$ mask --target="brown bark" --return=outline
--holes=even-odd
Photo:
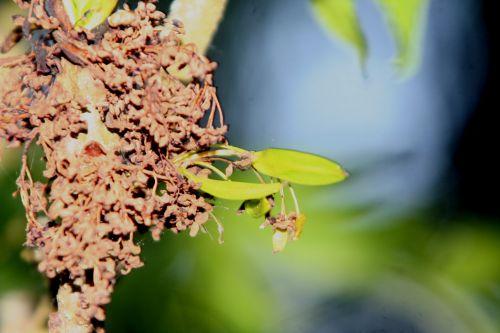
[[[77,316],[79,304],[80,293],[72,292],[71,288],[67,283],[59,288],[57,296],[57,312],[51,313],[49,317],[49,321],[48,325],[49,329],[49,333],[87,333],[92,332],[92,326],[89,321]]]

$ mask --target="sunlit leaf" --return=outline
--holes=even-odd
[[[365,37],[360,25],[356,10],[355,5],[353,0],[311,0],[312,5],[315,14],[320,22],[332,33],[337,37],[346,42],[355,48],[358,54],[361,63],[364,65],[368,53],[368,49]]]
[[[293,236],[293,240],[298,240],[302,234],[303,228],[306,222],[306,216],[303,214],[299,214],[295,222],[295,231]]]
[[[399,69],[407,74],[415,70],[418,65],[421,52],[421,38],[425,13],[428,4],[428,0],[376,0],[380,6],[396,42],[398,55],[395,62]]]
[[[96,27],[105,21],[108,16],[112,13],[118,1],[116,0],[63,0],[63,4],[71,23],[75,26],[85,28],[90,30]]]
[[[244,209],[247,214],[254,218],[259,218],[263,216],[268,213],[271,209],[272,208],[270,203],[268,199],[266,198],[262,198],[260,199],[256,199],[245,201],[244,205]]]
[[[253,166],[263,174],[298,184],[307,185],[324,185],[336,183],[345,179],[348,175],[346,171],[338,164],[325,158],[315,155],[291,150],[279,149],[267,149],[267,150],[256,152],[254,156]]]
[[[288,241],[289,235],[287,231],[277,230],[275,230],[273,236],[272,240],[273,246],[273,253],[277,253],[283,251],[286,246]]]
[[[191,173],[186,170],[182,170],[182,173],[189,179],[196,183],[202,184],[200,190],[217,198],[231,200],[246,200],[263,198],[280,191],[282,185],[279,183],[261,184],[253,183],[248,183],[232,181],[218,180],[210,179],[197,176]]]

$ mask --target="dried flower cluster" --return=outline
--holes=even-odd
[[[206,149],[214,144],[224,142],[225,128],[211,77],[216,65],[196,53],[195,46],[181,43],[182,25],[169,20],[150,3],[140,2],[134,11],[126,7],[112,15],[104,26],[93,32],[72,30],[59,2],[37,0],[29,2],[18,0],[20,6],[28,10],[28,17],[14,17],[16,27],[6,43],[23,37],[29,41],[31,49],[25,56],[0,60],[0,66],[10,68],[0,87],[0,138],[4,138],[12,145],[36,143],[42,147],[46,162],[43,182],[32,179],[26,160],[26,149],[18,185],[28,218],[27,245],[36,248],[40,271],[50,278],[61,282],[61,287],[76,300],[77,320],[84,326],[105,319],[104,306],[109,302],[117,276],[141,266],[140,247],[134,243],[134,234],[139,230],[150,230],[157,240],[165,228],[176,232],[189,228],[193,236],[208,219],[213,206],[196,192],[197,185],[180,175],[172,162],[178,154]],[[63,326],[64,319],[56,315],[51,318],[51,326]],[[220,126],[215,126],[215,117],[220,117]]]
[[[282,212],[275,217],[271,216],[267,216],[265,222],[259,227],[264,228],[270,226],[274,232],[278,231],[288,233],[291,239],[298,239],[302,231],[303,225],[305,223],[305,219],[302,215],[295,212],[292,212],[288,214]]]

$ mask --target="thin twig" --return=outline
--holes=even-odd
[[[300,214],[300,211],[297,197],[293,188],[290,183],[286,183],[288,184],[288,188],[290,192],[293,199],[297,215],[298,214]]]
[[[196,161],[198,162],[194,162],[193,165],[196,165],[210,170],[217,174],[220,177],[225,180],[228,180],[227,176],[220,170],[214,166],[209,163],[204,162],[200,161]]]
[[[213,218],[217,225],[217,229],[219,234],[219,236],[218,240],[219,244],[223,244],[224,242],[223,236],[224,232],[224,228],[222,224],[212,212],[209,212],[210,216]]]

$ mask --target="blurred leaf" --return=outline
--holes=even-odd
[[[182,172],[186,177],[194,182],[201,184],[201,190],[217,198],[231,200],[245,200],[262,198],[273,194],[281,190],[281,183],[262,184],[238,182],[233,181],[217,180],[197,176],[183,169]]]
[[[266,198],[262,198],[260,199],[256,199],[245,201],[244,206],[245,212],[254,218],[259,218],[263,216],[268,213],[271,209],[272,208],[270,203],[268,199]]]
[[[424,17],[429,0],[375,0],[380,7],[382,12],[385,17],[390,30],[396,42],[397,50],[397,56],[395,62],[401,75],[408,76],[413,74],[418,67],[420,61],[421,47],[421,39]],[[311,0],[312,6],[319,21],[325,26],[334,34],[344,41],[355,47],[358,53],[362,66],[365,64],[368,53],[368,48],[365,36],[360,25],[355,6],[355,0]]]
[[[419,62],[421,38],[423,16],[429,0],[376,0],[380,6],[396,42],[398,55],[395,62],[401,72],[408,74],[417,67]]]
[[[342,40],[348,43],[355,48],[358,54],[361,64],[364,65],[368,53],[368,49],[365,37],[360,25],[358,17],[356,13],[355,5],[353,0],[312,0],[312,6],[318,19],[329,31]]]
[[[116,0],[63,0],[63,4],[66,11],[72,24],[77,27],[81,27],[90,30],[96,27],[105,21],[108,16],[112,13],[118,1]]]
[[[266,150],[255,153],[255,158],[252,165],[260,172],[266,175],[289,181],[288,182],[305,185],[324,185],[336,183],[342,181],[348,176],[347,172],[343,170],[341,166],[334,162],[322,157],[315,155],[291,150],[279,149],[266,149]]]

